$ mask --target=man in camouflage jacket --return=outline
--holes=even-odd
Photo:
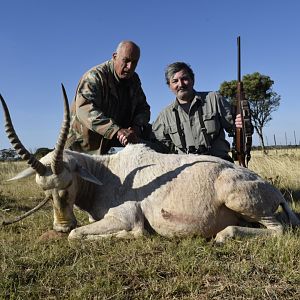
[[[115,53],[113,53],[112,59],[94,67],[85,73],[80,80],[76,92],[75,98],[71,106],[71,116],[72,114],[71,126],[66,146],[76,151],[103,154],[107,153],[111,147],[116,147],[125,146],[129,143],[136,143],[142,136],[143,132],[147,126],[150,119],[150,107],[147,103],[145,95],[142,89],[139,77],[135,71],[140,55],[140,50],[138,46],[131,41],[124,41],[119,44]]]
[[[215,92],[196,92],[194,89],[194,74],[190,66],[182,62],[176,62],[168,66],[165,73],[166,81],[171,90],[176,96],[175,102],[166,107],[160,114],[152,126],[152,130],[155,138],[156,147],[160,152],[171,153],[180,153],[207,154],[215,156],[231,161],[233,161],[229,155],[230,145],[226,139],[224,130],[228,132],[232,132],[234,122],[230,105],[225,99]],[[242,124],[240,115],[235,118],[235,125],[240,128]]]

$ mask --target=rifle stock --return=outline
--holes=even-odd
[[[243,83],[241,79],[241,69],[240,46],[240,37],[237,38],[238,56],[238,68],[237,85],[236,108],[236,115],[240,114],[242,121],[242,128],[235,127],[234,146],[234,154],[233,156],[234,160],[238,160],[239,164],[244,167],[247,167],[251,157],[250,153],[252,144],[252,128],[250,110],[249,104],[245,97],[243,86]]]

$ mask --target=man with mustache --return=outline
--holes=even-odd
[[[71,108],[72,119],[66,147],[76,151],[101,154],[107,153],[111,147],[116,147],[125,146],[129,143],[137,143],[140,137],[145,138],[145,133],[150,117],[150,107],[147,102],[141,84],[139,77],[135,71],[137,65],[140,57],[140,49],[133,41],[122,41],[112,55],[112,59],[94,67],[85,73],[80,80],[76,92]]]
[[[230,132],[233,130],[233,118],[230,105],[222,96],[215,92],[198,92],[194,90],[194,75],[193,71],[189,65],[183,62],[176,62],[167,66],[165,73],[166,82],[170,89],[176,96],[175,101],[164,109],[160,114],[152,126],[152,130],[155,137],[155,142],[158,146],[159,151],[166,153],[206,154],[216,156],[231,161],[233,161],[229,154],[230,146],[229,142],[225,139],[225,131]],[[241,116],[237,115],[235,122],[236,127],[242,128]]]

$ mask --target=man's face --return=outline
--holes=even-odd
[[[140,56],[140,52],[138,48],[137,48],[133,45],[129,43],[128,44],[124,44],[121,48],[118,53],[113,53],[114,68],[117,75],[120,79],[128,79],[132,77],[136,68]]]
[[[187,71],[183,69],[172,76],[170,80],[169,86],[171,90],[176,96],[178,100],[190,101],[193,99],[194,95],[194,90],[193,88],[194,82]]]

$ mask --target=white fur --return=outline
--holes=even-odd
[[[93,156],[65,150],[64,155],[64,160],[67,167],[61,175],[37,176],[37,181],[43,189],[47,189],[46,194],[51,194],[54,201],[54,229],[60,231],[68,231],[76,226],[76,220],[72,210],[74,205],[87,212],[91,221],[96,221],[91,224],[73,229],[69,235],[69,239],[94,239],[113,236],[125,238],[143,235],[149,228],[164,236],[179,236],[196,234],[206,238],[215,237],[217,242],[224,242],[228,237],[249,235],[282,233],[282,225],[275,219],[274,214],[280,204],[286,207],[286,202],[279,191],[250,170],[212,156],[159,154],[140,144],[127,146],[121,151],[113,155]],[[79,165],[87,170],[102,182],[102,186],[83,180],[77,171]],[[239,226],[241,219],[253,222],[258,222],[264,225],[267,229],[253,228],[247,228]],[[287,210],[292,224],[297,226],[300,222],[291,210]],[[45,164],[50,164],[52,153],[40,160]],[[65,192],[67,188],[67,197]]]

